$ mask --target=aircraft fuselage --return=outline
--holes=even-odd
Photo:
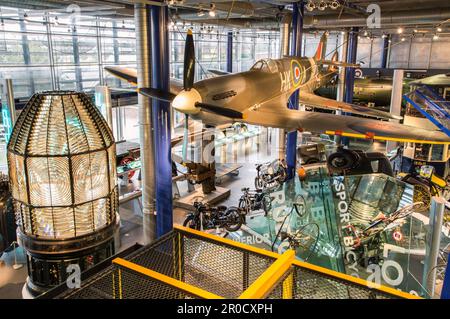
[[[268,59],[259,61],[248,71],[202,80],[194,84],[194,88],[199,94],[203,103],[212,104],[242,112],[248,109],[256,109],[270,103],[284,101],[287,106],[287,102],[292,93],[298,89],[312,92],[331,77],[323,74],[315,60],[311,58],[299,57],[285,57],[285,58],[273,60]],[[201,120],[206,124],[216,125],[230,122],[230,118],[220,116],[203,111],[199,111],[198,113],[190,115],[195,119]]]

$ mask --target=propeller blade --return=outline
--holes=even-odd
[[[183,86],[185,91],[189,91],[193,86],[194,82],[195,68],[195,54],[194,43],[193,39],[192,30],[188,30],[186,38],[185,46],[184,65],[183,82]]]
[[[237,111],[231,109],[213,105],[204,103],[197,102],[194,106],[199,107],[205,110],[205,111],[228,117],[231,118],[241,119],[243,118],[243,114],[241,112]]]
[[[138,92],[145,96],[159,100],[171,103],[176,96],[176,95],[173,94],[169,92],[158,89],[150,88],[142,88],[138,89]]]
[[[186,161],[187,154],[188,138],[188,121],[189,117],[188,114],[185,114],[184,132],[182,148],[182,160],[184,164]]]

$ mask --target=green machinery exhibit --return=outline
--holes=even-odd
[[[450,299],[450,77],[450,3],[435,1],[302,0],[298,1],[140,1],[112,0],[0,2],[0,81],[1,91],[0,141],[0,299],[428,299]]]

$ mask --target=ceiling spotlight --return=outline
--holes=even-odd
[[[54,19],[54,24],[55,26],[59,25],[58,17],[56,15]]]
[[[384,34],[382,36],[383,39],[387,38],[387,36],[388,35]]]
[[[323,11],[327,8],[328,5],[325,1],[321,1],[318,6],[318,10]]]
[[[402,37],[401,40],[403,42],[407,39],[404,37]]]
[[[438,32],[442,32],[442,28],[441,27],[437,27],[436,31]]]
[[[397,30],[398,35],[399,34],[402,34],[404,31],[405,30],[401,27],[400,26]]]
[[[414,29],[413,31],[414,33],[418,33],[418,29]]]
[[[433,35],[433,40],[438,40],[439,38],[440,37],[436,34]]]
[[[338,1],[334,0],[335,1],[332,1],[329,5],[330,8],[334,10],[338,9],[340,7],[340,3]]]
[[[305,7],[307,10],[308,11],[313,11],[315,8],[316,7],[314,2],[310,1],[308,1],[308,2],[305,6]]]
[[[216,16],[215,5],[214,3],[211,3],[210,7],[209,16],[214,17]]]
[[[364,36],[368,36],[368,31],[366,31],[368,30],[364,31]]]

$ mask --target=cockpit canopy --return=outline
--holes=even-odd
[[[272,73],[278,72],[278,68],[276,63],[273,60],[269,59],[264,59],[257,61],[251,68],[251,70],[257,70],[265,72]]]

